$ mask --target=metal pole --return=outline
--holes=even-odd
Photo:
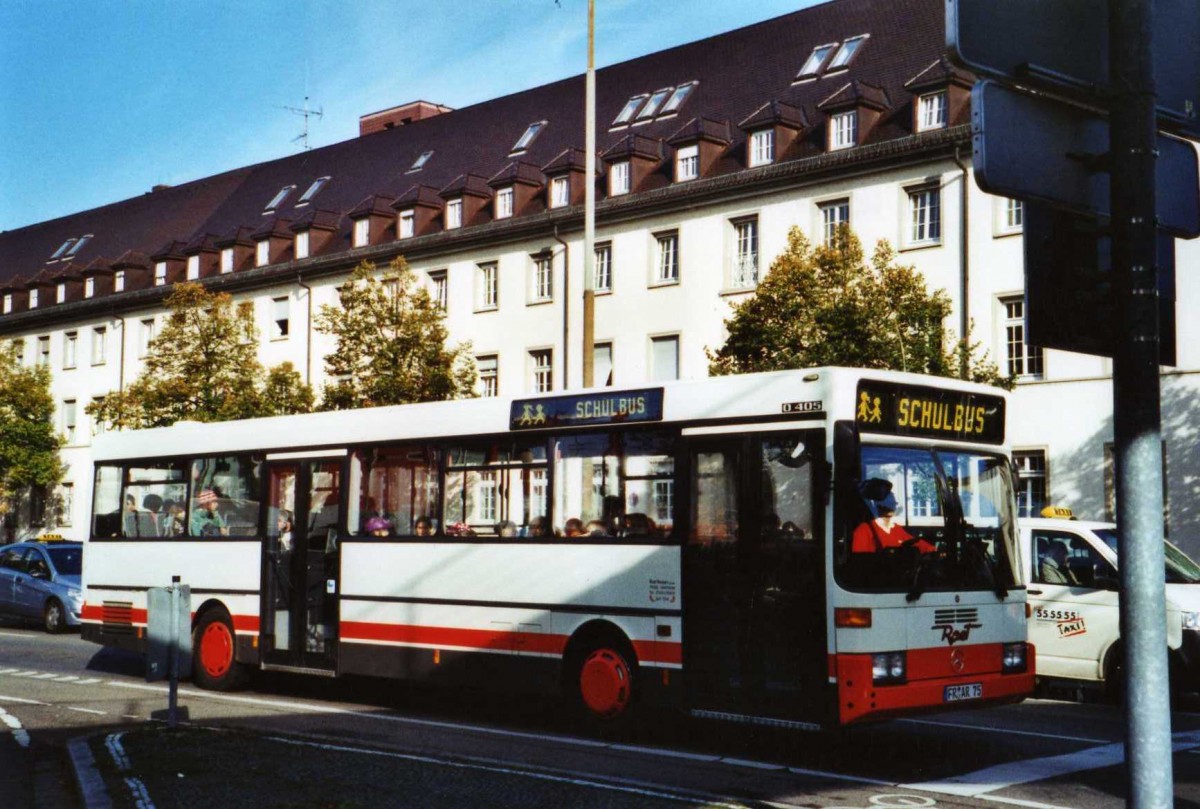
[[[168,653],[168,670],[169,676],[168,727],[174,729],[178,723],[177,698],[179,671],[179,637],[180,627],[179,623],[180,595],[180,575],[172,576],[171,597],[170,601],[171,607]]]
[[[1129,784],[1127,806],[1137,809],[1172,807],[1172,771],[1164,580],[1163,517],[1155,192],[1156,127],[1152,45],[1153,0],[1109,0],[1111,115],[1111,190],[1114,281],[1121,326],[1114,350],[1113,370],[1117,521],[1121,532],[1120,569],[1120,621],[1125,660],[1126,761]]]
[[[584,387],[591,387],[594,382],[594,312],[595,294],[594,287],[595,255],[595,180],[596,158],[594,37],[594,0],[588,0],[588,25],[587,68],[585,82],[585,210],[583,312],[582,338],[583,346],[582,383]]]

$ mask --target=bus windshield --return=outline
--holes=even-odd
[[[1195,584],[1200,582],[1200,566],[1180,549],[1168,542],[1164,542],[1165,570],[1165,582],[1170,583]],[[1118,534],[1115,529],[1107,528],[1099,528],[1094,531],[1115,553],[1118,549]]]
[[[932,590],[992,590],[1002,596],[1019,584],[1016,561],[1013,483],[1009,465],[1003,456],[943,449],[863,445],[858,490],[839,499],[837,579],[849,589],[905,592],[911,601]]]

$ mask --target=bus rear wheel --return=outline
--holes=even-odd
[[[210,690],[223,691],[236,690],[244,684],[246,672],[244,666],[236,661],[236,638],[230,618],[220,610],[210,610],[201,616],[196,625],[193,638],[193,680],[197,686]]]
[[[623,725],[631,715],[634,697],[633,669],[626,654],[613,644],[597,644],[587,649],[578,659],[575,669],[575,690],[578,712],[588,725],[598,729],[614,729]]]

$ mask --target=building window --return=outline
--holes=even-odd
[[[72,331],[64,333],[63,359],[63,369],[72,369],[76,367],[77,355],[78,336],[77,332]]]
[[[149,352],[151,343],[155,335],[155,320],[152,318],[140,320],[138,350],[138,356],[142,358],[146,357]]]
[[[5,294],[3,297],[3,313],[6,314],[12,312],[13,299],[11,294]]]
[[[156,262],[154,272],[154,282],[155,286],[161,286],[166,284],[167,268],[166,262]]]
[[[754,167],[774,163],[774,130],[767,129],[753,132],[750,137],[750,155],[749,166]]]
[[[488,262],[477,265],[477,306],[479,310],[492,310],[498,308],[498,266],[496,262]]]
[[[532,257],[533,262],[531,284],[531,302],[545,302],[553,299],[553,259],[551,254],[545,254]]]
[[[415,232],[415,211],[411,210],[402,210],[398,216],[398,238],[410,238],[414,236]]]
[[[419,171],[425,166],[434,153],[433,149],[422,153],[414,162],[410,168],[406,173],[409,173]]]
[[[552,367],[553,353],[552,349],[540,349],[529,352],[530,367],[531,371],[530,390],[536,393],[548,392],[553,390],[553,374]]]
[[[75,400],[64,400],[62,409],[63,417],[63,432],[66,439],[66,443],[73,444],[76,438],[76,427],[77,409]]]
[[[484,355],[476,358],[476,363],[479,381],[480,395],[485,398],[498,397],[498,355]]]
[[[679,148],[676,155],[676,181],[681,182],[695,179],[699,177],[699,145],[690,145]]]
[[[1019,473],[1017,495],[1018,517],[1023,518],[1039,517],[1041,511],[1047,504],[1047,466],[1046,455],[1043,450],[1013,451],[1013,461]]]
[[[444,312],[448,310],[448,275],[446,270],[432,271],[428,275],[431,288],[431,298],[435,306],[440,310]]]
[[[835,70],[841,68],[846,67],[860,50],[868,35],[864,34],[845,40],[841,45],[838,51],[828,66],[828,70]]]
[[[613,385],[613,346],[611,342],[602,342],[594,344],[593,355],[593,377],[594,385],[606,387]]]
[[[831,43],[817,46],[806,60],[797,74],[796,79],[801,79],[815,77],[819,72],[826,61],[837,45],[837,43]]]
[[[34,309],[38,307],[39,292],[39,288],[31,288],[29,291],[29,309]]]
[[[114,292],[120,292],[125,290],[125,271],[119,270],[114,272]]]
[[[947,124],[947,95],[945,90],[920,96],[918,100],[918,131],[925,131],[945,128]]]
[[[94,297],[95,287],[95,278],[90,276],[84,279],[84,296],[86,300]]]
[[[655,235],[657,250],[654,281],[659,284],[679,282],[678,232],[661,233]]]
[[[1040,378],[1043,374],[1043,349],[1028,345],[1025,340],[1025,306],[1023,297],[1005,298],[1002,303],[1006,317],[1004,323],[1008,375],[1019,378]]]
[[[614,120],[611,126],[619,126],[627,123],[632,119],[634,114],[640,107],[647,97],[647,94],[640,94],[630,98]]]
[[[679,379],[679,337],[674,336],[656,337],[651,339],[651,370],[650,377],[651,381],[666,381]]]
[[[830,150],[849,148],[856,144],[857,132],[857,114],[855,110],[839,113],[830,117],[829,123],[830,141]]]
[[[370,237],[370,219],[365,217],[354,221],[353,230],[353,247],[363,247],[369,245]]]
[[[60,246],[50,257],[49,261],[53,261],[63,256],[70,247],[74,244],[75,240],[74,238],[70,238],[60,245]]]
[[[71,527],[73,523],[74,493],[74,487],[72,483],[62,483],[58,488],[58,507],[57,524],[64,527]]]
[[[270,261],[270,244],[269,240],[265,239],[256,243],[256,266],[266,266]]]
[[[295,260],[303,259],[309,257],[310,233],[306,230],[295,234],[294,246]],[[357,231],[357,222],[356,224],[356,233]]]
[[[541,121],[530,124],[518,141],[514,145],[510,154],[515,154],[526,150],[546,125],[546,121]]]
[[[662,107],[661,114],[666,115],[677,112],[698,84],[698,82],[694,81],[679,86],[673,91],[670,97]]]
[[[40,366],[48,366],[50,361],[50,335],[43,335],[38,337],[38,357],[37,364]]]
[[[99,435],[105,432],[105,425],[102,419],[93,417],[91,423],[91,431],[93,436]],[[96,396],[92,398],[92,405],[93,409],[98,408],[105,400],[105,396]]]
[[[280,189],[280,191],[272,198],[263,211],[264,214],[269,214],[282,204],[289,194],[295,189],[296,185],[287,185]]]
[[[610,195],[613,196],[628,194],[631,188],[630,181],[630,165],[629,161],[620,161],[612,164],[610,171]]]
[[[107,351],[107,328],[104,326],[98,326],[93,328],[92,334],[91,353],[91,361],[92,365],[102,365],[106,363]]]
[[[654,116],[667,98],[675,89],[671,87],[656,90],[638,112],[635,118],[636,122],[646,121]]]
[[[935,187],[908,191],[910,217],[909,240],[910,245],[934,244],[939,243],[941,238],[940,223],[940,190]]]
[[[24,360],[25,342],[23,338],[18,338],[11,340],[9,344],[14,352],[15,361],[18,367],[24,365]]]
[[[594,258],[594,291],[599,292],[612,292],[612,250],[611,243],[603,243],[595,245]]]
[[[446,229],[455,229],[462,226],[462,208],[463,204],[462,199],[453,199],[446,202],[445,217],[445,225]]]
[[[199,255],[194,255],[187,258],[186,276],[187,280],[195,280],[199,279],[200,273],[200,259]]]
[[[997,236],[1004,235],[1017,234],[1023,232],[1023,201],[1014,199],[1004,198],[996,200],[996,226],[995,231]]]
[[[272,340],[283,340],[288,338],[290,331],[290,302],[288,296],[272,298]]]
[[[302,195],[297,202],[297,206],[305,204],[309,202],[324,186],[330,180],[329,175],[315,180]]]
[[[840,234],[843,226],[848,228],[850,224],[850,208],[848,200],[843,199],[820,204],[819,209],[821,217],[821,233],[824,246],[831,248],[836,247],[839,243]]]
[[[220,272],[223,274],[227,274],[233,271],[234,252],[233,248],[225,248],[221,250],[220,263]]]
[[[754,217],[733,222],[734,234],[734,252],[730,278],[732,288],[752,288],[758,283],[758,218]]]
[[[554,208],[567,206],[570,202],[570,188],[569,177],[565,176],[551,178],[550,207]]]
[[[495,217],[498,219],[505,218],[509,218],[513,216],[514,190],[511,186],[506,188],[498,189],[495,194]]]

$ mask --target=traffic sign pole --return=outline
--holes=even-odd
[[[1121,580],[1120,616],[1125,665],[1126,762],[1129,784],[1127,805],[1136,809],[1160,809],[1173,806],[1173,790],[1164,580],[1163,497],[1157,281],[1155,171],[1156,149],[1155,84],[1152,54],[1153,0],[1109,0],[1110,146],[1113,266],[1122,336],[1115,347],[1113,374],[1116,468],[1117,522],[1121,530],[1120,574]]]

